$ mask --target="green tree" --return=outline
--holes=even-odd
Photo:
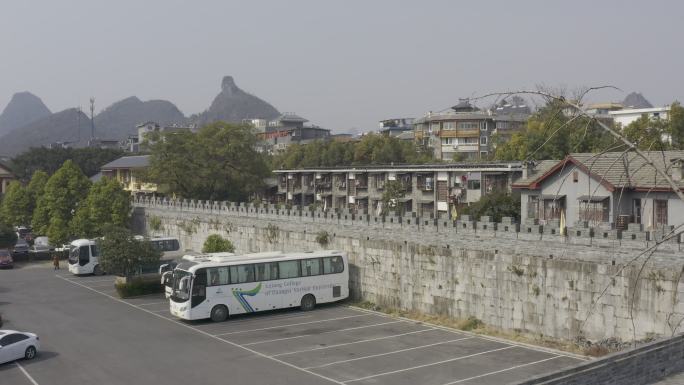
[[[4,223],[0,223],[0,248],[9,248],[13,247],[16,243],[17,239],[17,235],[12,226],[8,224]]]
[[[35,233],[47,235],[53,244],[65,243],[74,235],[70,230],[70,223],[79,205],[87,196],[90,186],[90,182],[76,165],[71,160],[67,160],[49,179],[45,186],[43,195],[38,199],[36,208],[33,214],[32,223]]]
[[[7,191],[4,196],[0,208],[0,213],[1,219],[7,223],[18,226],[19,225],[26,225],[30,223],[32,211],[31,204],[31,198],[26,188],[22,186],[20,182],[16,181],[12,181],[9,185]]]
[[[121,227],[127,227],[130,219],[131,205],[130,193],[124,190],[120,184],[115,179],[109,178],[102,178],[91,187],[85,200],[79,205],[71,224],[72,229],[71,233],[79,237],[85,237],[90,238],[103,236],[105,226],[109,225],[113,225]]]
[[[40,147],[38,148],[31,148],[15,157],[11,161],[12,168],[16,174],[17,178],[24,182],[28,182],[29,180],[36,171],[43,171],[50,175],[54,174],[61,165],[67,160],[71,160],[81,169],[83,173],[89,177],[98,173],[103,165],[122,156],[124,152],[118,149],[84,148],[50,148]]]
[[[480,218],[482,216],[490,216],[494,222],[500,222],[502,217],[512,217],[518,219],[520,218],[520,195],[518,194],[513,195],[506,193],[492,193],[484,196],[477,202],[475,202],[465,207],[460,212],[465,215],[469,215],[476,219]]]
[[[359,141],[353,142],[323,141],[315,141],[304,145],[296,144],[288,146],[286,150],[276,155],[273,160],[272,164],[274,168],[285,169],[290,169],[310,167],[327,167],[357,165],[424,163],[435,161],[431,152],[427,152],[417,148],[414,143],[405,141],[392,137],[376,134],[369,134],[363,136]]]
[[[151,137],[149,147],[151,152],[150,165],[144,179],[164,186],[172,193],[184,198],[211,200],[225,200],[244,201],[253,193],[262,187],[263,181],[270,173],[265,156],[255,151],[256,135],[250,126],[218,122],[202,127],[197,133],[183,132],[167,133]]]
[[[674,148],[679,150],[684,149],[684,109],[679,102],[674,102],[671,106],[668,117],[669,125],[669,132],[672,137],[672,144]]]
[[[395,181],[389,181],[385,183],[385,187],[382,196],[382,214],[385,215],[392,211],[403,213],[403,203],[398,200],[405,196],[405,189],[402,183],[399,181],[393,180]]]
[[[44,193],[46,184],[49,179],[49,175],[44,171],[40,170],[35,172],[34,172],[29,183],[27,187],[27,191],[30,197],[31,201],[31,213],[35,209],[38,200]]]
[[[228,252],[232,253],[235,251],[234,246],[230,240],[224,238],[217,234],[213,234],[208,236],[203,245],[202,250],[203,253]]]
[[[109,225],[105,230],[107,236],[98,239],[97,243],[100,251],[99,262],[103,271],[114,274],[126,277],[130,277],[141,272],[143,269],[158,265],[161,256],[161,252],[155,249],[147,239],[136,239],[133,235],[130,230],[124,227]]]
[[[684,109],[679,102],[675,102],[671,106],[667,119],[655,119],[645,115],[626,126],[621,129],[626,138],[636,144],[640,150],[667,150],[674,149],[679,150],[684,149]]]
[[[494,158],[498,160],[549,159],[561,159],[572,152],[596,152],[603,151],[615,142],[614,138],[600,127],[594,120],[584,117],[575,117],[566,115],[567,106],[559,101],[552,101],[538,111],[529,118],[525,130],[514,134],[508,139],[501,136],[494,138],[495,148]]]

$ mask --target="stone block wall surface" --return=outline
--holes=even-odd
[[[277,208],[273,206],[252,208],[227,202],[210,204],[136,201],[133,218],[134,229],[144,234],[177,236],[186,250],[200,250],[208,234],[219,234],[231,240],[239,253],[281,250],[286,252],[323,249],[316,241],[317,235],[326,231],[329,241],[325,248],[345,251],[349,257],[351,291],[354,298],[401,309],[460,318],[475,317],[492,327],[526,334],[572,340],[580,336],[590,340],[614,338],[626,341],[673,333],[684,318],[684,282],[680,283],[684,254],[677,243],[663,244],[652,254],[643,251],[654,244],[647,241],[602,239],[598,242],[576,244],[571,236],[548,235],[539,231],[530,238],[509,219],[493,226],[489,218],[477,222],[468,217],[458,221],[439,219],[411,218]],[[150,229],[150,220],[158,217],[162,225],[157,229]]]
[[[655,342],[630,350],[616,353],[600,359],[551,374],[538,377],[515,384],[518,385],[637,385],[652,384],[668,376],[684,371],[684,335],[679,335],[674,337]]]

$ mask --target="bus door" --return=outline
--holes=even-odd
[[[204,269],[198,269],[195,273],[195,275],[192,281],[191,302],[191,308],[195,308],[206,300],[207,278],[207,269],[203,268]]]

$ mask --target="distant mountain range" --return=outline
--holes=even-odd
[[[10,101],[0,115],[0,137],[6,134],[15,128],[23,126],[50,115],[51,111],[45,105],[40,98],[28,92],[20,92],[14,94]]]
[[[222,79],[221,90],[208,109],[198,114],[187,117],[171,102],[163,100],[142,101],[133,95],[109,106],[95,116],[95,137],[102,139],[123,140],[136,131],[135,125],[149,121],[153,121],[163,124],[185,124],[192,123],[200,125],[216,121],[240,122],[244,119],[251,118],[273,119],[280,115],[277,109],[263,100],[240,89],[235,83],[232,77],[227,76]],[[0,156],[14,156],[32,147],[46,146],[58,142],[68,142],[73,146],[77,147],[86,145],[91,136],[91,123],[89,117],[75,108],[53,113],[44,105],[40,98],[28,92],[16,93],[0,115]]]

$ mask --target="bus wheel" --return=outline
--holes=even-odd
[[[226,306],[222,305],[217,305],[212,308],[210,315],[210,317],[213,322],[221,322],[225,321],[228,317],[228,310]]]
[[[99,265],[96,265],[93,270],[93,274],[99,276],[104,275],[104,273]]]
[[[303,311],[308,311],[313,310],[316,304],[316,300],[314,296],[311,294],[307,294],[302,298],[300,308]]]

